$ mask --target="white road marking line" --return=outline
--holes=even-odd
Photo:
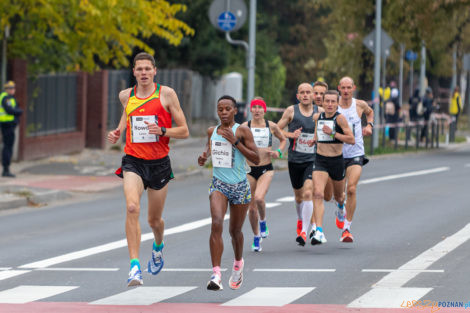
[[[212,269],[208,268],[163,268],[162,271],[173,272],[212,272]],[[221,272],[226,271],[227,271],[227,268],[221,268],[220,270]]]
[[[89,304],[100,305],[150,305],[154,303],[160,302],[187,292],[197,288],[192,286],[188,287],[183,287],[165,286],[163,287],[141,287],[132,289],[125,292],[121,293],[105,298],[92,302]]]
[[[423,273],[444,273],[444,270],[424,270],[406,269],[362,269],[362,272],[388,272],[405,271]]]
[[[359,184],[368,184],[385,181],[403,178],[408,177],[424,175],[437,173],[449,170],[451,169],[448,167],[440,167],[434,169],[424,170],[411,172],[399,174],[390,175],[376,178],[368,179],[363,180],[359,181]]]
[[[78,288],[78,286],[31,286],[23,285],[17,287],[0,292],[0,303],[16,303],[16,304],[32,302],[34,301],[53,296]]]
[[[335,269],[255,269],[257,268],[253,269],[253,272],[334,272],[337,270]]]
[[[265,207],[268,208],[276,207],[281,205],[281,203],[273,202],[269,202],[265,204]]]
[[[250,291],[245,293],[238,297],[222,304],[224,306],[283,306],[292,302],[302,297],[308,293],[315,289],[315,287],[303,288],[297,287],[287,288],[265,287],[257,287]]]
[[[470,223],[456,233],[450,236],[403,265],[399,269],[388,274],[372,286],[371,290],[349,304],[348,307],[365,308],[371,307],[378,308],[395,308],[400,307],[402,301],[406,299],[418,300],[428,293],[433,288],[403,288],[404,285],[421,273],[434,263],[470,239]]]
[[[347,307],[356,308],[401,308],[402,301],[411,300],[417,300],[423,297],[433,289],[431,288],[403,288],[386,287],[382,288],[374,288],[365,294],[348,305]]]
[[[295,200],[294,196],[286,196],[288,197],[284,197],[274,200],[277,202],[291,202],[295,201]]]
[[[12,268],[10,267],[0,267],[0,271],[9,270]]]
[[[19,266],[19,268],[44,268],[61,263],[74,260],[109,251],[127,246],[127,239],[123,239],[117,241],[86,249],[69,253],[66,254]],[[211,224],[211,218],[206,218],[200,220],[188,223],[178,226],[170,228],[165,231],[165,235],[169,235],[188,231],[202,227]],[[141,241],[153,240],[154,236],[152,232],[141,235]],[[230,215],[226,214],[224,219],[228,219]]]
[[[36,270],[45,271],[94,271],[101,272],[119,271],[119,268],[39,268]]]
[[[21,275],[27,273],[31,271],[32,270],[8,270],[4,271],[0,271],[0,281],[6,279]]]
[[[78,259],[101,253],[120,248],[127,247],[127,239],[120,240],[98,246],[69,253],[58,256],[30,263],[19,266],[19,268],[44,268],[61,263]],[[359,184],[367,184],[394,179],[413,176],[430,174],[445,171],[451,169],[448,167],[442,167],[438,168],[387,176],[360,181]],[[193,230],[211,224],[211,218],[207,218],[192,222],[191,222],[165,230],[165,235],[169,235]],[[141,235],[141,241],[153,240],[154,236],[152,232]],[[276,202],[292,202],[296,199],[292,196],[288,196],[277,199]],[[230,218],[229,217],[228,213],[225,218],[226,219]]]

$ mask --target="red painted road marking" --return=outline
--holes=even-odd
[[[127,306],[105,305],[92,305],[85,303],[57,302],[33,302],[25,304],[0,304],[0,312],[11,313],[103,313],[133,313],[137,312],[142,313],[240,313],[312,313],[346,313],[348,312],[365,313],[432,313],[437,312],[442,313],[469,312],[463,308],[443,308],[431,310],[430,307],[415,309],[402,308],[398,309],[356,308],[348,308],[344,305],[304,304],[291,304],[280,307],[272,307],[268,306],[260,307],[229,307],[214,303],[161,303],[145,306]]]

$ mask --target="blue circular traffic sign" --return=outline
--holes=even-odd
[[[225,11],[219,15],[217,22],[220,28],[225,31],[231,31],[236,25],[236,18],[234,14],[229,11]]]
[[[405,55],[405,59],[409,61],[415,61],[417,58],[417,53],[413,52],[412,50],[408,50]]]

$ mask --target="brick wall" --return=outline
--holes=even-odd
[[[86,127],[86,147],[103,149],[106,145],[107,122],[108,106],[108,70],[102,70],[88,75],[87,88],[87,104]]]

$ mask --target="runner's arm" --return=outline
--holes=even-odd
[[[171,88],[166,86],[162,86],[161,96],[162,105],[167,108],[176,124],[176,127],[167,128],[165,135],[167,137],[180,139],[184,139],[189,136],[189,132],[186,120],[175,91]]]
[[[216,127],[211,127],[207,130],[207,134],[208,138],[206,143],[205,148],[201,155],[198,158],[198,164],[199,166],[203,166],[211,154],[210,143],[210,139],[215,128]]]
[[[337,139],[345,143],[353,145],[355,144],[355,138],[351,130],[345,117],[341,114],[337,116],[337,121],[338,125],[342,128],[344,134],[341,134],[337,132],[334,133],[334,137],[333,138]]]
[[[363,136],[370,136],[372,133],[373,129],[371,124],[373,124],[374,120],[374,112],[372,108],[364,101],[362,100],[357,101],[357,102],[362,109],[362,113],[366,115],[367,123],[366,127],[363,128]]]
[[[119,94],[119,99],[121,103],[123,106],[123,112],[121,116],[120,121],[117,128],[109,132],[107,136],[108,141],[109,141],[114,144],[117,142],[120,137],[121,133],[123,133],[126,127],[127,121],[126,107],[128,101],[131,88],[127,88],[129,89],[122,90]]]
[[[316,143],[317,139],[317,127],[315,126],[314,134],[314,138],[313,141],[312,141],[307,144],[311,147]],[[314,123],[314,125],[316,125],[319,115],[319,113],[315,113],[317,114],[314,114],[312,118]]]
[[[248,127],[242,126],[237,128],[236,135],[237,133],[236,139],[241,139],[235,147],[245,156],[245,158],[256,165],[258,165],[260,161],[260,156],[251,131]],[[236,144],[236,141],[231,143]]]
[[[277,125],[282,132],[285,137],[288,138],[294,138],[294,134],[284,130],[291,121],[292,121],[294,112],[293,110],[293,106],[289,106],[284,112],[281,118],[278,122]]]
[[[281,152],[284,151],[286,144],[286,138],[283,133],[278,126],[278,125],[272,122],[269,122],[271,129],[272,133],[278,138],[280,142],[279,145],[279,149]]]

